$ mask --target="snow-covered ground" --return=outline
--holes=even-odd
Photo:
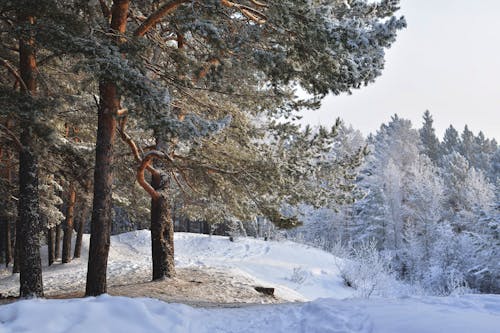
[[[277,296],[287,301],[302,301],[315,299],[321,297],[330,297],[340,299],[352,296],[353,290],[345,287],[338,271],[338,265],[341,261],[330,254],[315,248],[288,241],[284,242],[270,242],[249,238],[240,238],[231,243],[227,237],[185,233],[175,233],[175,258],[177,267],[212,267],[221,268],[232,275],[252,280],[259,285],[275,287]],[[117,285],[149,281],[151,277],[151,255],[150,234],[148,230],[141,230],[118,235],[112,237],[108,269],[108,275],[112,283]],[[44,264],[43,282],[46,293],[51,294],[71,291],[82,287],[85,282],[86,265],[89,240],[88,235],[84,235],[82,253],[83,257],[68,264],[57,264],[46,268],[46,249],[42,249]],[[18,291],[18,275],[11,276],[10,271],[4,270],[0,275],[0,295],[16,295]]]
[[[104,296],[93,298],[62,300],[28,300],[0,306],[0,333],[29,332],[121,332],[170,332],[317,332],[432,333],[500,333],[500,295],[470,295],[450,297],[416,297],[355,299],[353,290],[344,286],[337,267],[340,261],[332,255],[316,249],[291,242],[268,242],[252,239],[240,239],[232,243],[225,237],[211,237],[203,235],[178,233],[176,237],[176,262],[179,267],[215,268],[265,286],[276,287],[278,296],[286,300],[313,300],[309,302],[300,302],[277,305],[265,305],[237,308],[195,308],[180,304],[171,304],[152,299]],[[149,232],[138,231],[112,237],[109,272],[113,281],[148,281],[150,272],[150,251]],[[54,292],[67,290],[81,285],[84,280],[86,266],[84,257],[69,264],[44,267],[44,281],[46,290]],[[0,294],[17,291],[17,277],[4,273],[0,281]]]

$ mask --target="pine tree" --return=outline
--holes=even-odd
[[[441,151],[440,155],[443,156],[450,154],[454,152],[459,152],[460,140],[459,135],[455,128],[451,125],[446,129],[441,146]]]
[[[422,127],[419,131],[420,137],[423,147],[423,153],[427,155],[434,163],[438,163],[440,143],[435,133],[435,129],[433,127],[433,120],[431,115],[429,111],[425,111],[423,118],[424,122]]]

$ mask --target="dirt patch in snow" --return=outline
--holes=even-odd
[[[246,277],[232,275],[222,269],[208,268],[177,268],[177,277],[161,281],[146,282],[118,285],[113,280],[108,288],[108,293],[113,296],[144,297],[153,298],[168,302],[182,303],[198,307],[238,307],[259,304],[266,304],[283,303],[287,301],[275,296],[270,296],[256,291],[254,287],[261,286]],[[77,290],[55,290],[46,292],[46,297],[58,299],[77,298],[84,296],[84,287],[80,286]],[[17,298],[0,299],[0,304],[13,302]]]
[[[177,270],[177,278],[138,284],[132,286],[128,285],[111,287],[109,291],[110,295],[136,297],[147,297],[154,298],[169,302],[183,303],[195,306],[222,306],[226,307],[237,306],[248,304],[259,304],[282,303],[285,301],[275,296],[270,296],[260,293],[255,290],[256,285],[253,281],[241,276],[232,276],[221,270],[212,268],[201,269],[195,268],[182,268]]]

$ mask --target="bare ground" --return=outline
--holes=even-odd
[[[255,282],[242,276],[233,276],[221,269],[209,268],[178,268],[176,278],[150,282],[139,282],[135,281],[130,284],[124,284],[122,279],[109,282],[108,294],[116,296],[139,297],[146,297],[153,298],[168,302],[182,303],[198,307],[238,307],[259,304],[265,304],[282,303],[286,301],[275,296],[265,295],[255,290]],[[84,296],[84,287],[80,286],[77,290],[51,291],[46,292],[46,297],[56,299],[76,298]],[[10,303],[18,299],[11,297],[0,300],[0,304]]]

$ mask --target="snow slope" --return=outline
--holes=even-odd
[[[255,306],[239,308],[195,308],[180,304],[171,304],[152,299],[103,296],[92,298],[64,300],[48,300],[40,299],[21,301],[0,307],[0,333],[25,332],[29,333],[88,332],[152,333],[159,332],[179,333],[198,332],[313,332],[431,333],[500,333],[500,295],[470,295],[451,297],[419,297],[363,299],[345,298],[353,295],[352,290],[343,285],[336,266],[339,260],[332,255],[316,249],[291,242],[268,242],[252,239],[240,239],[232,243],[225,237],[178,233],[176,237],[176,263],[182,267],[218,267],[232,274],[252,279],[263,285],[276,287],[280,296],[290,300],[314,300],[310,302]],[[148,281],[151,270],[149,232],[138,231],[112,237],[109,272],[112,281]],[[71,288],[84,281],[86,257],[67,264],[44,267],[44,281],[46,289],[55,291],[62,290],[60,286],[69,284]],[[4,272],[5,276],[0,279],[0,293],[17,290],[17,276],[9,276]]]
[[[177,267],[213,267],[222,268],[236,276],[243,276],[252,280],[257,284],[276,288],[276,295],[286,300],[293,301],[311,300],[320,297],[345,298],[353,295],[352,289],[345,287],[338,271],[337,264],[340,260],[329,253],[307,246],[288,241],[284,242],[265,241],[248,238],[241,238],[231,243],[227,237],[185,233],[175,233],[175,257]],[[108,274],[112,284],[128,284],[132,282],[145,282],[151,280],[151,255],[150,234],[148,230],[141,230],[112,236],[108,269]],[[57,264],[50,267],[44,266],[43,282],[46,293],[66,292],[81,288],[85,281],[86,265],[89,240],[88,235],[84,235],[82,254],[86,254],[81,258],[64,265]],[[0,275],[0,295],[18,295],[18,276],[4,270]],[[46,265],[46,252],[43,248],[44,265]]]

